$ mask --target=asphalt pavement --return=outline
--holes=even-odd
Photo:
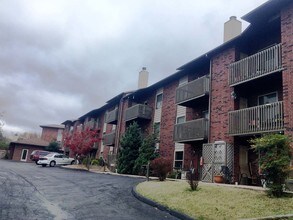
[[[0,219],[7,220],[21,220],[44,219],[48,220],[77,219],[96,219],[100,220],[107,219],[128,220],[133,219],[137,220],[158,219],[177,219],[166,212],[161,211],[138,200],[132,195],[131,191],[132,187],[143,179],[103,174],[93,173],[85,171],[66,169],[62,169],[59,167],[43,167],[30,163],[15,162],[4,160],[0,160]]]

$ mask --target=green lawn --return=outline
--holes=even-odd
[[[137,192],[146,197],[158,202],[175,210],[185,213],[190,216],[200,219],[228,219],[251,218],[262,217],[274,215],[289,214],[293,214],[293,198],[268,198],[264,192],[230,187],[226,187],[214,185],[200,184],[197,191],[190,191],[189,186],[186,182],[168,181],[162,182],[154,181],[140,183],[137,187]]]

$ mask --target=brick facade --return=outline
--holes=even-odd
[[[231,48],[224,51],[217,55],[212,58],[211,86],[211,90],[210,94],[211,98],[210,127],[210,142],[212,143],[219,140],[224,141],[228,143],[232,143],[234,139],[228,136],[228,112],[234,110],[234,101],[231,97],[231,93],[233,90],[228,84],[228,65],[235,61],[235,49]]]
[[[288,7],[284,8],[281,13],[281,30],[282,52],[282,64],[284,69],[283,72],[283,93],[284,109],[285,133],[293,137],[293,2]]]
[[[163,89],[163,94],[162,115],[161,119],[160,140],[160,147],[159,151],[161,156],[168,158],[168,159],[173,160],[174,155],[174,151],[175,145],[173,139],[173,134],[174,126],[176,119],[176,115],[177,107],[175,103],[175,91],[178,86],[178,81],[175,81],[170,84],[165,86]]]
[[[213,143],[217,141],[223,141],[234,146],[234,180],[237,180],[240,172],[239,163],[239,156],[241,147],[250,147],[248,140],[256,135],[260,136],[262,132],[251,134],[233,136],[229,132],[229,112],[240,109],[240,103],[239,96],[247,100],[246,108],[258,106],[259,96],[273,91],[277,91],[278,101],[284,101],[284,107],[285,134],[293,135],[293,69],[292,65],[293,55],[293,2],[288,5],[281,10],[280,25],[277,16],[273,23],[266,24],[268,28],[261,29],[258,20],[251,23],[252,28],[239,37],[232,40],[224,44],[202,57],[192,61],[182,67],[176,77],[169,77],[149,87],[145,90],[139,90],[134,92],[122,99],[118,102],[119,113],[116,131],[116,140],[114,150],[115,153],[119,153],[119,142],[129,123],[125,121],[125,113],[126,109],[137,103],[146,104],[155,110],[156,92],[158,89],[163,88],[162,113],[160,124],[160,146],[159,151],[161,156],[169,159],[174,160],[174,156],[175,144],[173,140],[174,130],[176,119],[177,106],[175,102],[176,89],[178,85],[180,77],[187,76],[189,82],[209,73],[210,73],[211,86],[209,96],[199,98],[186,108],[186,122],[204,117],[204,111],[209,111],[210,124],[208,140],[198,140],[185,142],[184,149],[184,169],[189,169],[191,162],[196,169],[199,164],[199,158],[201,157],[204,143],[208,142]],[[281,36],[282,50],[282,63],[283,69],[281,74],[280,68],[276,71],[263,76],[234,85],[229,86],[229,65],[241,58],[255,54],[271,46],[280,43],[280,37]],[[146,134],[153,132],[154,116],[154,110],[152,120],[139,121],[139,125]],[[103,153],[104,158],[107,157],[108,149],[106,146]],[[260,18],[268,20],[272,18],[263,14]],[[234,91],[238,96],[235,100],[231,95]],[[256,160],[255,155],[251,154],[247,157]],[[107,125],[107,132],[110,132],[112,125]],[[101,125],[103,125],[104,116],[101,113]],[[248,19],[256,19],[253,15],[249,14]],[[255,74],[262,71],[259,66]],[[281,29],[280,36],[277,32]],[[271,6],[275,4],[270,1]],[[266,63],[269,59],[264,59]],[[269,7],[266,5],[260,7]],[[256,119],[253,123],[257,123]]]
[[[47,127],[43,127],[41,137],[41,139],[45,140],[49,142],[53,141],[57,141],[58,133],[59,129],[57,128]],[[60,139],[59,141],[61,141]]]

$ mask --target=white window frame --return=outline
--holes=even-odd
[[[182,161],[182,164],[181,169],[183,169],[184,165],[184,150],[175,150],[174,153],[174,159],[173,166],[175,169],[175,162],[178,161]],[[176,160],[176,153],[178,152],[182,152],[182,160]],[[178,168],[177,166],[176,168]]]
[[[158,93],[156,96],[155,108],[157,109],[161,109],[162,107],[163,101],[163,93],[161,92],[162,93]],[[161,103],[159,107],[158,106],[158,96],[161,96],[162,98],[161,97],[161,102],[159,103]]]
[[[28,149],[22,149],[21,154],[21,158],[20,157],[21,161],[27,161],[27,159],[29,151]],[[24,151],[26,151],[26,158],[24,159],[22,159],[23,157]]]

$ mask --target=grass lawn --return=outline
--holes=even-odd
[[[249,218],[264,217],[274,215],[289,214],[293,214],[293,198],[285,197],[287,198],[268,198],[264,192],[230,187],[226,187],[214,185],[200,184],[197,191],[190,191],[189,185],[185,182],[170,181],[158,182],[160,181],[141,182],[137,187],[137,192],[144,196],[153,200],[170,208],[184,213],[192,217],[199,219],[230,219]]]

